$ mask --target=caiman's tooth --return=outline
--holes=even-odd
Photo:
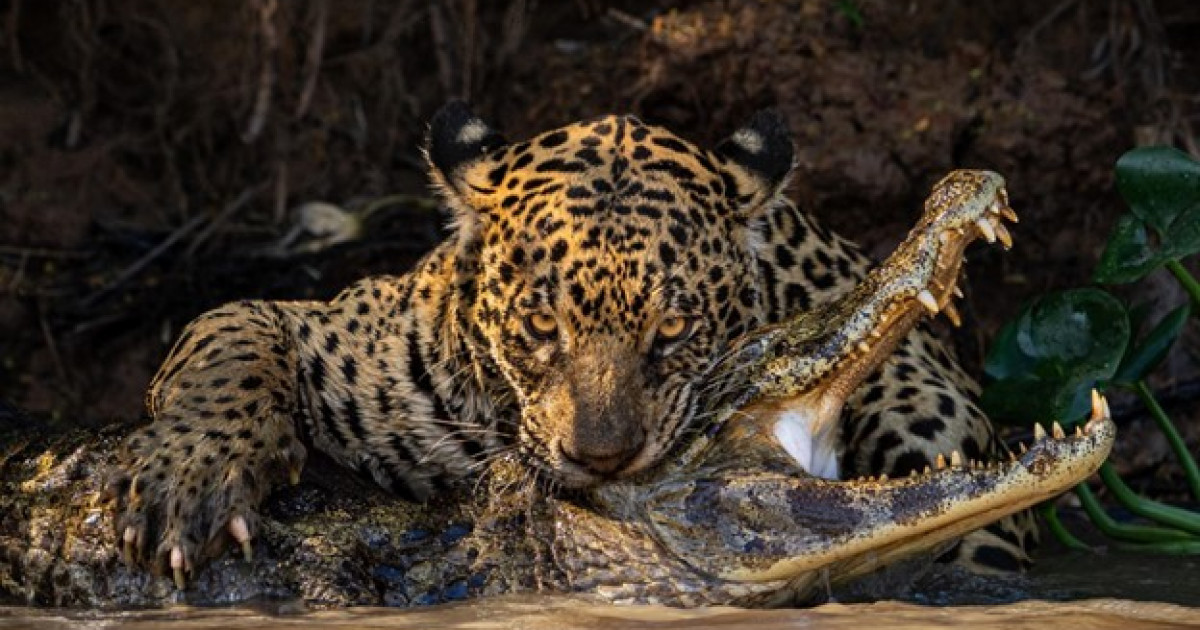
[[[951,467],[957,468],[961,468],[963,464],[962,457],[958,450],[954,450],[951,454],[950,459],[950,463]]]
[[[955,297],[960,299],[964,297],[964,295],[959,286],[955,285],[952,290],[952,292]]]
[[[918,474],[918,473],[916,469],[911,469],[909,477],[912,478],[916,478]]]
[[[865,341],[860,341],[857,345],[857,349],[861,352],[865,354],[869,354],[871,349],[870,345]]]
[[[937,314],[940,310],[936,299],[928,289],[923,289],[917,294],[917,299],[925,308],[930,314]]]
[[[878,482],[881,483],[887,482],[889,480],[889,476],[886,474],[880,474],[878,478]]]
[[[987,217],[982,217],[974,222],[975,224],[984,238],[988,243],[994,243],[996,239],[997,235],[992,223]]]
[[[1035,423],[1033,431],[1034,431],[1034,435],[1035,441],[1039,441],[1044,440],[1047,436],[1046,430],[1044,428],[1040,423]]]
[[[1095,423],[1097,423],[1104,419],[1111,417],[1111,411],[1106,398],[1094,389],[1092,391],[1092,410],[1089,418],[1084,428],[1085,432],[1089,432]]]
[[[1028,448],[1023,442],[1019,442],[1018,445],[1019,445],[1019,449],[1022,455],[1026,454],[1028,452]]]
[[[1080,426],[1076,425],[1075,428],[1075,437],[1083,437],[1084,434]]]
[[[953,302],[947,302],[943,310],[946,317],[955,328],[961,327],[962,323],[961,315],[960,314]]]
[[[872,338],[877,339],[882,338],[882,334],[877,328],[873,328],[869,333]]]
[[[1008,454],[1011,462],[1016,462],[1017,458],[1016,454],[1009,450]],[[1023,448],[1024,446],[1022,443],[1021,447]]]
[[[946,466],[946,459],[940,452],[937,456],[935,463],[937,469],[940,470],[944,469]]]
[[[923,470],[923,474],[927,476],[931,474],[932,470],[930,466],[926,465]]]
[[[1018,216],[1012,208],[1004,205],[1000,211],[1001,216],[1013,223],[1019,223],[1019,219]]]
[[[1013,242],[1011,235],[1003,223],[997,223],[995,226],[995,231],[996,235],[1006,250],[1011,249]]]
[[[1052,425],[1052,433],[1053,437],[1057,440],[1065,438],[1065,433],[1063,429],[1059,423],[1056,420]]]

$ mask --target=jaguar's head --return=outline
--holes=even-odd
[[[460,102],[443,107],[431,124],[427,154],[435,183],[453,212],[459,248],[455,313],[480,359],[492,366],[512,388],[521,409],[518,446],[533,465],[566,487],[585,487],[603,479],[626,476],[656,463],[688,428],[701,395],[698,385],[727,341],[761,321],[755,220],[776,202],[792,166],[793,146],[783,121],[774,113],[763,112],[712,150],[702,149],[661,128],[628,116],[609,116],[547,132],[527,141],[510,144]]]

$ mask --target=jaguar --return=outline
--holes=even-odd
[[[728,354],[730,341],[757,327],[835,301],[861,282],[873,263],[850,242],[824,228],[785,195],[795,160],[792,139],[780,114],[763,111],[710,149],[632,116],[603,116],[511,143],[462,102],[443,107],[431,121],[425,148],[431,180],[451,220],[451,235],[405,275],[367,278],[328,301],[240,301],[206,312],[186,327],[151,383],[146,400],[151,421],[130,435],[109,488],[127,563],[172,571],[181,589],[188,575],[235,543],[250,558],[262,500],[275,486],[298,480],[309,452],[316,450],[406,499],[425,501],[479,475],[498,457],[516,457],[528,474],[555,492],[569,493],[635,477],[660,462],[695,430],[709,372]],[[935,465],[943,452],[981,461],[1006,453],[975,401],[979,388],[928,329],[919,328],[902,340],[895,352],[848,397],[843,412],[798,417],[782,440],[808,473],[830,479],[907,474]],[[984,571],[1026,567],[1037,534],[1026,512],[972,533],[943,557]],[[988,240],[1011,241],[1002,222],[979,227]],[[925,305],[957,320],[950,302]]]

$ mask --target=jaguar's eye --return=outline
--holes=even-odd
[[[659,324],[656,333],[655,341],[659,343],[670,343],[682,340],[690,336],[694,329],[695,325],[695,319],[681,316],[672,316],[663,319]]]
[[[557,337],[558,325],[556,318],[552,314],[544,312],[538,312],[527,315],[524,321],[527,332],[533,337],[542,341],[551,341]]]

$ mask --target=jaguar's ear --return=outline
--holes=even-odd
[[[484,192],[481,187],[486,185],[476,172],[484,157],[507,144],[506,140],[496,131],[471,111],[470,107],[463,101],[452,101],[441,108],[432,118],[428,132],[425,151],[434,185],[441,191],[457,214],[463,206],[471,206],[474,199]]]
[[[747,123],[717,145],[715,152],[719,158],[726,173],[727,194],[741,210],[753,213],[767,205],[784,188],[793,169],[794,149],[791,134],[783,117],[774,110],[762,110],[753,115]]]

